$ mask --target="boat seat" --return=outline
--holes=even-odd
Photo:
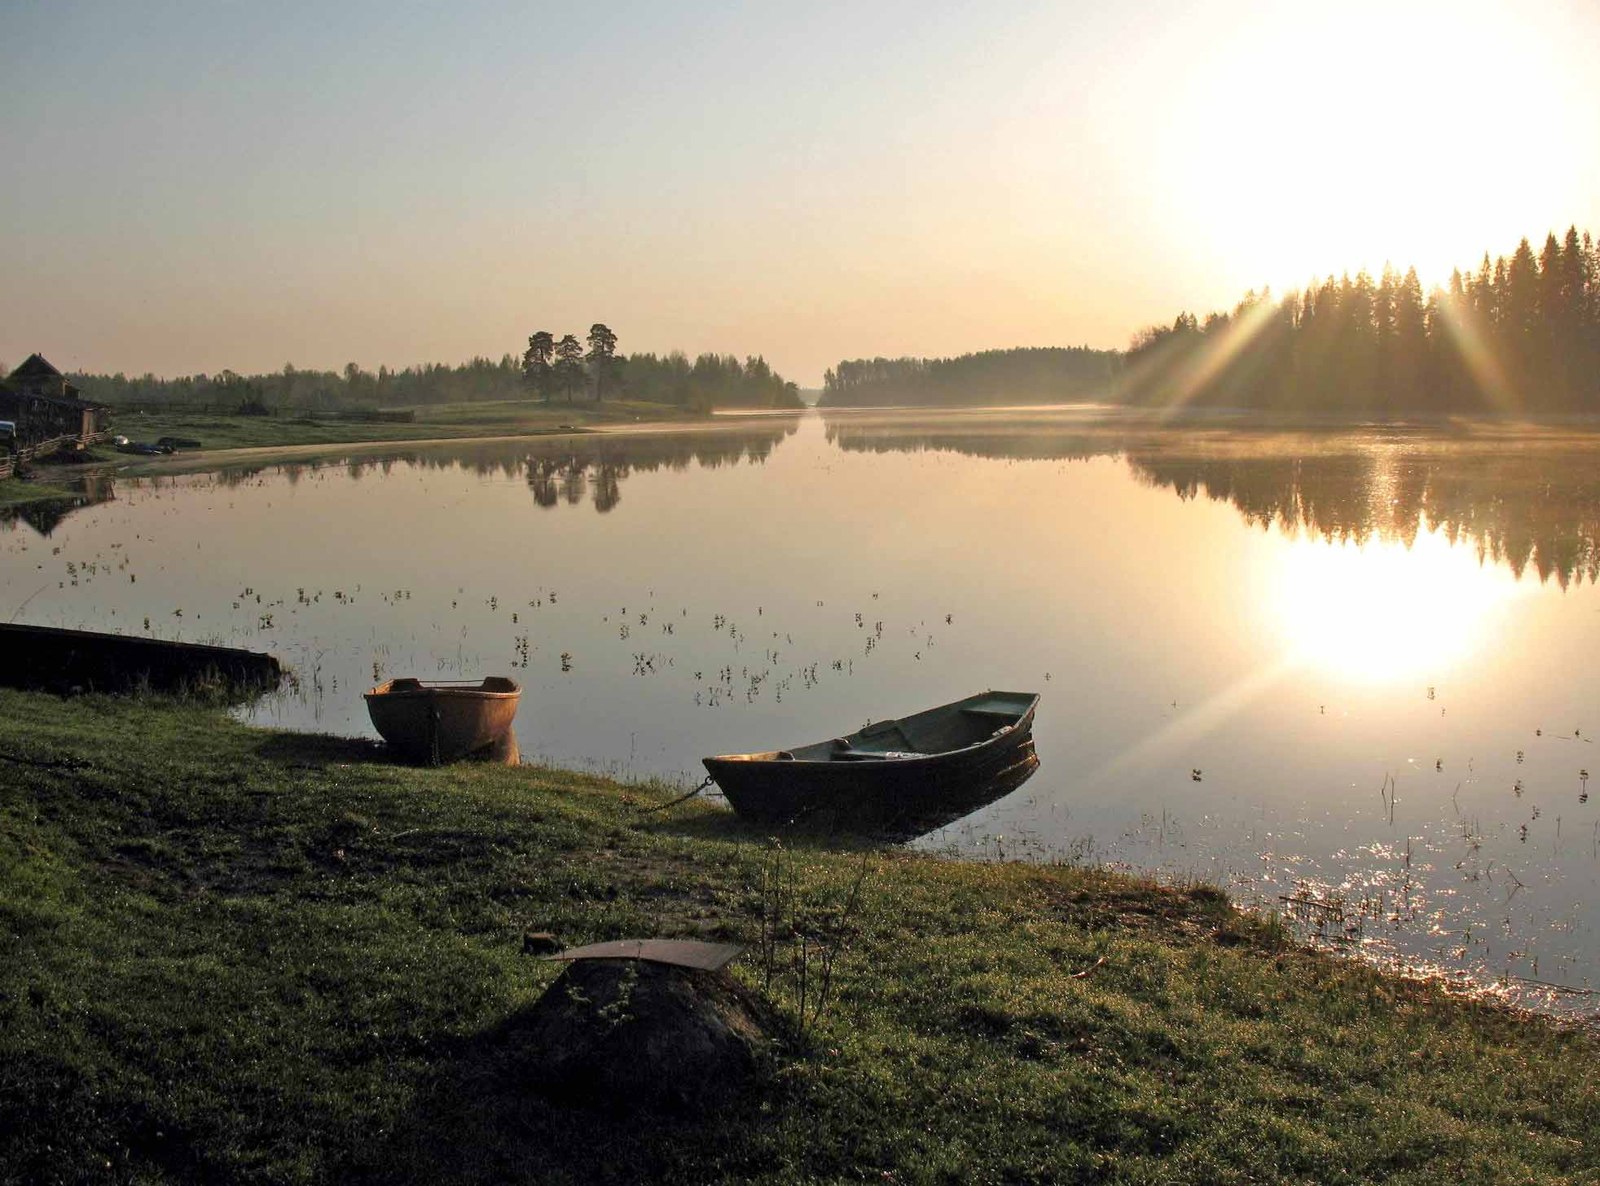
[[[1022,710],[1014,705],[1001,706],[997,704],[980,704],[962,707],[961,712],[971,716],[1010,721],[1016,721],[1021,715]]]
[[[862,740],[869,740],[876,745],[887,745],[895,750],[914,750],[918,748],[915,742],[901,727],[899,720],[888,720],[866,727],[860,733]],[[861,748],[852,744],[846,739],[839,739],[850,753],[863,753],[880,754],[882,750]]]
[[[893,733],[901,733],[899,720],[891,719],[866,726],[860,731],[860,735],[865,738],[875,738]]]

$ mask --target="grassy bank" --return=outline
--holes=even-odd
[[[243,416],[230,414],[165,411],[159,413],[113,412],[113,430],[136,440],[153,442],[166,435],[199,440],[205,449],[267,448],[376,441],[402,441],[490,435],[536,435],[576,427],[686,418],[682,408],[626,401],[568,404],[529,400],[433,405],[411,409],[416,419],[409,422],[365,421],[297,418],[287,413],[275,416]]]
[[[0,507],[18,506],[33,502],[58,500],[70,497],[73,493],[70,487],[62,483],[53,481],[38,481],[14,477],[0,480]]]
[[[283,461],[311,463],[358,452],[377,453],[395,444],[546,437],[609,428],[674,424],[688,428],[709,423],[706,417],[691,414],[676,406],[618,400],[595,405],[510,401],[439,405],[414,409],[417,418],[411,422],[350,421],[201,413],[122,414],[114,419],[113,430],[138,441],[153,442],[167,435],[199,441],[201,447],[162,456],[114,455],[118,474],[136,476],[206,472],[239,465],[260,465]]]
[[[783,860],[725,813],[695,803],[654,815],[637,810],[663,794],[566,772],[462,766],[436,772],[386,766],[366,744],[245,729],[201,707],[0,692],[0,1180],[482,1181],[707,1180],[1267,1182],[1593,1181],[1600,1172],[1600,1046],[1592,1037],[1469,1003],[1291,947],[1274,927],[1236,915],[1215,890],[1176,891],[1090,870],[968,863],[792,842]],[[565,1110],[528,1091],[530,1071],[503,1058],[495,1033],[554,978],[554,968],[521,953],[526,930],[552,930],[569,944],[648,933],[757,940],[763,883],[779,879],[818,935],[850,937],[827,1009],[803,1036],[790,1034],[747,1097],[728,1107],[659,1121]],[[781,976],[772,993],[794,1023],[795,999]],[[760,987],[760,961],[750,954],[736,974]],[[839,909],[865,869],[857,907],[845,918]]]

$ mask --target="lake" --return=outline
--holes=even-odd
[[[1436,972],[1543,1009],[1593,1014],[1600,1003],[1600,785],[1589,798],[1600,722],[1600,437],[1556,430],[1245,432],[1222,421],[1164,427],[1091,407],[931,414],[854,412],[742,418],[700,429],[388,450],[332,463],[276,464],[233,473],[103,481],[72,504],[10,512],[0,528],[0,613],[25,623],[115,630],[271,650],[295,669],[291,687],[246,712],[261,724],[372,736],[360,693],[385,677],[463,678],[510,673],[526,686],[516,730],[525,758],[622,775],[699,782],[701,755],[812,742],[986,688],[1040,691],[1037,775],[1008,797],[917,842],[978,857],[1081,861],[1224,885],[1241,904],[1281,912],[1303,933],[1370,958]]]

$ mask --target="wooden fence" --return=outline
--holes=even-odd
[[[109,403],[105,405],[113,415],[127,416],[144,414],[159,415],[210,414],[236,415],[240,413],[241,400],[235,399],[221,402],[198,401],[131,400],[120,403]],[[283,414],[277,406],[261,405],[263,410],[255,414],[268,417],[276,417]]]
[[[0,480],[11,478],[20,466],[40,456],[46,456],[67,443],[80,444],[86,447],[111,438],[110,430],[87,435],[67,434],[29,445],[0,459]]]

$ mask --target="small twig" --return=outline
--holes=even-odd
[[[23,600],[8,620],[8,623],[14,622],[18,616],[31,600],[48,587],[47,582]]]
[[[840,914],[838,925],[839,937],[834,944],[821,947],[821,975],[812,1022],[819,1020],[827,1004],[831,989],[833,970],[837,957],[849,950],[849,937],[848,930],[859,902],[860,893],[868,871],[868,853],[863,851],[861,862],[848,897]]]
[[[1563,995],[1578,996],[1591,996],[1600,995],[1600,989],[1589,987],[1581,987],[1546,981],[1505,973],[1502,978],[1516,983],[1551,990]]]
[[[1095,971],[1107,962],[1106,956],[1102,955],[1089,967],[1083,970],[1069,975],[1070,979],[1086,979]]]

